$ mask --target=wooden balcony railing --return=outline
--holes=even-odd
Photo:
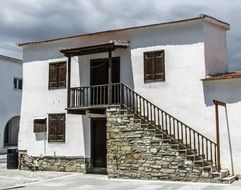
[[[70,88],[70,104],[69,108],[83,108],[100,107],[104,107],[108,105],[119,105],[120,103],[120,83],[115,83],[117,84],[112,84],[110,87],[108,84],[100,85],[87,86],[83,87]]]
[[[127,86],[121,83],[111,84],[81,87],[75,88],[71,88],[70,99],[70,108],[101,107],[104,107],[108,105],[119,105],[126,108],[140,118],[145,121],[170,138],[174,140],[178,144],[182,144],[186,149],[191,151],[195,154],[203,158],[206,162],[210,163],[214,166],[218,166],[217,160],[221,160],[217,158],[217,144],[211,140],[190,127],[179,120],[158,107]]]

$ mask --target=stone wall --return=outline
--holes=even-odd
[[[89,159],[85,159],[84,157],[48,157],[34,157],[27,155],[27,151],[19,151],[19,169],[22,170],[41,171],[51,171],[70,172],[76,172],[85,173],[87,168],[88,168]]]
[[[155,136],[155,131],[142,127],[140,121],[128,117],[122,112],[118,111],[118,108],[109,108],[107,111],[107,171],[110,178],[146,179],[151,180],[161,180],[184,181],[191,181],[218,182],[217,180],[209,178],[209,175],[204,175],[203,168],[194,166],[194,165],[186,160],[186,155],[180,153],[168,143],[164,143],[161,138]]]

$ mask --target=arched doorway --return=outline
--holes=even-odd
[[[5,127],[4,134],[4,146],[17,146],[18,142],[18,136],[19,128],[20,116],[14,116],[16,117],[12,117],[7,123]]]

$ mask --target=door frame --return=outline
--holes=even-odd
[[[91,144],[91,168],[95,168],[94,165],[94,158],[93,160],[94,156],[94,148],[93,144],[94,146],[93,139],[94,141],[93,134],[93,125],[94,121],[99,120],[105,120],[106,122],[107,118],[105,117],[94,117],[89,119],[91,119],[91,128],[90,132]],[[106,138],[106,146],[107,146],[107,136]],[[107,153],[106,155],[106,160],[107,162]],[[107,130],[107,125],[106,127],[106,132]],[[106,167],[107,167],[107,163],[106,162]],[[106,147],[106,151],[107,151],[107,147]]]

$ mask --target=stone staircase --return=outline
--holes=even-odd
[[[235,176],[229,176],[229,170],[222,170],[218,173],[215,166],[205,159],[205,155],[198,155],[196,150],[189,149],[185,144],[184,146],[182,139],[176,140],[174,136],[166,134],[165,131],[162,131],[152,123],[147,121],[127,108],[114,107],[114,108],[107,109],[107,127],[108,141],[107,139],[108,161],[108,174],[110,177],[131,178],[142,179],[163,180],[181,181],[227,183],[231,183],[235,180]],[[115,168],[114,165],[118,165],[119,166]]]

